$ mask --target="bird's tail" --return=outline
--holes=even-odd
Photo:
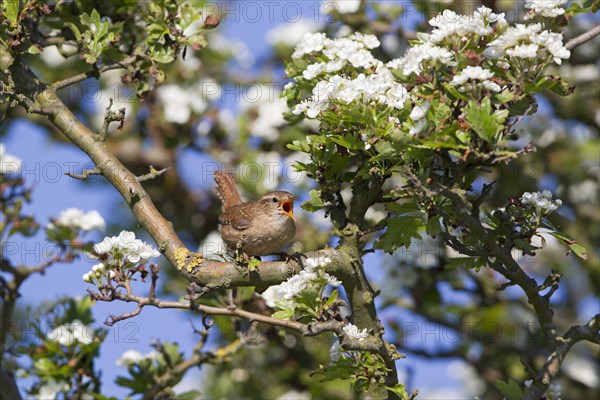
[[[225,211],[231,207],[243,203],[238,192],[233,175],[229,173],[220,171],[214,171],[214,178],[217,185],[216,190],[216,194],[220,199],[222,203],[223,211]]]

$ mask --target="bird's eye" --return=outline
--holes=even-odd
[[[278,199],[275,197],[273,197],[272,200],[275,204],[276,203],[278,202]]]

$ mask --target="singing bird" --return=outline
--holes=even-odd
[[[227,245],[229,250],[234,251],[240,245],[243,252],[249,256],[261,256],[275,254],[281,251],[283,247],[290,243],[294,238],[296,230],[293,212],[293,205],[295,198],[292,194],[286,191],[272,191],[253,201],[242,202],[232,175],[225,172],[217,171],[213,174],[217,185],[216,192],[222,203],[223,212],[218,219],[220,233],[223,240]]]

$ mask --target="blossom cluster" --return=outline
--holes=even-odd
[[[545,62],[551,60],[560,65],[563,59],[568,59],[571,52],[564,47],[562,34],[549,31],[550,30],[542,30],[542,25],[539,23],[527,25],[523,24],[517,24],[513,27],[508,28],[505,32],[489,44],[489,51],[485,54],[494,59],[503,58],[522,59],[541,62]]]
[[[57,327],[47,334],[47,339],[51,341],[57,341],[64,346],[69,346],[75,343],[86,344],[93,342],[93,337],[86,326],[80,320],[75,320],[71,322]]]
[[[89,272],[85,273],[82,277],[83,281],[88,283],[92,283],[96,281],[100,282],[105,275],[110,279],[114,279],[116,276],[116,272],[108,267],[103,263],[98,263],[93,266]]]
[[[102,242],[94,245],[94,251],[99,254],[106,254],[113,257],[114,261],[119,262],[122,260],[135,264],[145,262],[152,258],[160,256],[160,253],[152,246],[135,237],[135,233],[128,231],[123,231],[117,236],[109,237],[105,237]]]
[[[98,211],[94,210],[88,211],[87,213],[80,209],[76,208],[68,208],[60,213],[59,216],[54,223],[49,224],[48,227],[50,229],[54,228],[56,224],[67,227],[76,229],[80,229],[84,231],[89,231],[93,230],[104,231],[105,227],[105,221]]]
[[[538,0],[536,1],[530,1],[525,4],[525,8],[529,10],[528,15],[524,16],[526,20],[532,19],[538,16],[553,18],[555,18],[565,13],[565,10],[559,6],[566,4],[569,0]]]
[[[552,212],[556,210],[562,205],[562,201],[560,199],[552,200],[552,194],[549,190],[545,190],[542,192],[536,192],[532,193],[530,192],[526,192],[522,195],[520,199],[521,203],[526,205],[528,204],[534,206],[537,212],[544,213],[548,213]]]
[[[307,33],[294,52],[291,58],[298,59],[304,57],[311,60],[320,60],[305,67],[300,76],[307,81],[319,80],[313,88],[311,97],[301,102],[294,108],[293,113],[299,115],[303,113],[310,118],[315,118],[322,112],[327,110],[334,100],[348,105],[353,102],[359,102],[366,104],[378,103],[401,110],[409,96],[406,89],[396,81],[388,68],[371,54],[370,50],[379,46],[381,42],[373,35],[365,35],[357,32],[347,38],[330,39],[323,33]],[[351,67],[353,71],[359,68],[365,71],[354,77],[344,74],[342,70],[347,66]],[[286,88],[290,89],[295,85],[290,83]],[[330,75],[341,71],[343,73]]]
[[[366,75],[361,73],[354,79],[349,78],[337,75],[332,76],[326,81],[321,81],[313,88],[312,97],[301,102],[294,108],[293,113],[297,115],[304,113],[310,118],[315,118],[323,111],[327,110],[330,106],[330,102],[334,100],[349,104],[355,101],[361,101],[366,104],[377,103],[400,109],[404,108],[404,103],[408,98],[408,92],[403,86],[395,81],[391,73],[388,69],[381,67],[375,74]]]
[[[156,359],[160,354],[157,350],[153,350],[148,353],[143,355],[139,352],[135,350],[127,350],[122,354],[120,358],[116,360],[116,366],[127,367],[133,364],[137,364],[142,361],[147,359],[152,360]]]
[[[303,291],[310,287],[319,286],[323,287],[327,284],[338,287],[341,283],[338,279],[324,272],[323,268],[333,261],[328,257],[320,259],[306,259],[304,269],[281,284],[270,287],[261,294],[269,307],[276,308],[288,308],[293,307],[293,299]]]

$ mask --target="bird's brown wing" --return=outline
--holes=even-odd
[[[219,216],[218,223],[222,225],[229,225],[238,230],[244,230],[248,229],[251,225],[251,218],[247,213],[244,207],[238,207],[234,206],[229,209]]]
[[[218,171],[214,171],[214,178],[217,185],[216,190],[216,194],[221,199],[223,211],[227,211],[231,207],[242,203],[241,199],[236,186],[235,181],[232,175],[226,172]]]

